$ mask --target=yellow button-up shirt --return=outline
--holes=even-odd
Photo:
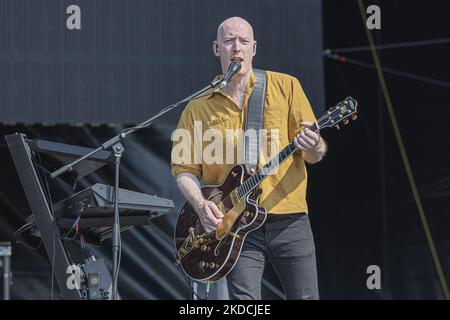
[[[190,102],[183,111],[176,132],[172,136],[173,141],[172,156],[172,172],[174,176],[184,172],[192,173],[199,179],[203,179],[204,185],[216,185],[221,184],[232,167],[237,164],[242,162],[242,149],[238,147],[240,142],[237,135],[231,129],[243,129],[245,125],[245,118],[249,97],[256,82],[253,72],[246,88],[243,109],[236,105],[230,97],[222,93],[213,93],[208,96]],[[279,134],[268,134],[267,142],[269,146],[277,135],[278,150],[269,147],[266,156],[260,156],[259,167],[263,166],[269,159],[293,140],[295,136],[303,127],[299,122],[304,121],[316,122],[316,118],[299,82],[296,78],[285,74],[267,71],[267,76],[263,124],[263,128],[271,133],[277,130]],[[301,152],[296,152],[283,163],[276,172],[265,179],[261,184],[262,194],[260,200],[260,206],[265,207],[269,213],[283,214],[301,212],[309,212],[306,200],[307,180],[307,172]],[[214,134],[205,134],[207,129],[214,129],[221,134],[222,139],[213,138]],[[204,154],[211,154],[213,159],[205,159]],[[182,150],[180,143],[185,146],[189,145],[189,149]],[[181,137],[183,133],[188,133],[190,137]],[[218,148],[213,152],[214,146]]]

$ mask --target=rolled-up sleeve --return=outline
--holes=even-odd
[[[190,173],[200,179],[202,175],[202,169],[201,164],[195,162],[195,157],[196,147],[194,134],[202,134],[194,131],[194,117],[188,105],[182,113],[176,130],[172,134],[171,138],[172,142],[171,161],[171,172],[174,177],[182,173]]]

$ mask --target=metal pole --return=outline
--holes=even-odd
[[[10,264],[11,248],[10,243],[0,243],[0,256],[3,256],[3,299],[5,300],[9,300],[10,298],[10,291],[11,277]]]
[[[115,175],[114,198],[114,220],[112,232],[113,267],[112,292],[112,300],[117,300],[118,294],[118,279],[120,264],[119,266],[120,261],[121,249],[120,229],[119,208],[118,204],[119,200],[119,174],[120,162],[122,154],[124,149],[120,142],[113,146],[113,149],[115,157]]]
[[[4,284],[3,287],[4,287],[3,294],[4,300],[9,300],[10,298],[10,281],[11,283],[10,276],[10,256],[4,256],[3,277]]]

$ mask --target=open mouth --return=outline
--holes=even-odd
[[[231,61],[237,61],[241,62],[244,60],[240,57],[232,57]]]

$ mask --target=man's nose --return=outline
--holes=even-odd
[[[236,38],[233,42],[233,48],[235,52],[240,52],[241,50],[241,45],[239,40],[237,39]]]

